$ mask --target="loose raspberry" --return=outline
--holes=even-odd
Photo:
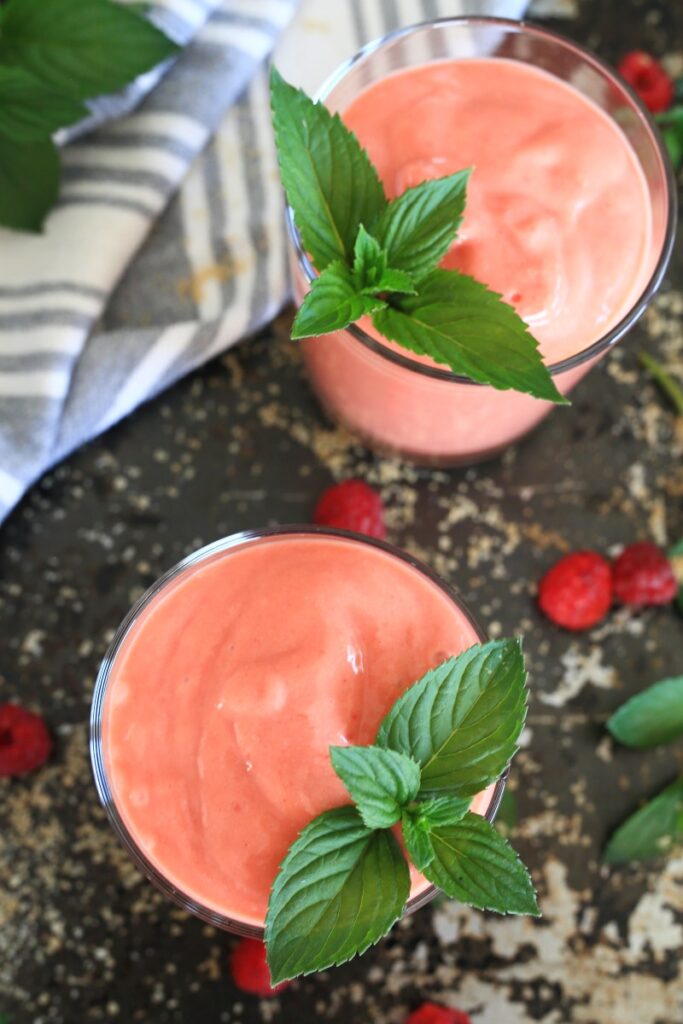
[[[430,1002],[424,1003],[408,1017],[406,1024],[472,1024],[470,1016],[462,1011],[446,1008]]]
[[[545,575],[539,584],[538,599],[541,610],[555,623],[569,630],[580,630],[589,628],[603,619],[611,607],[613,594],[612,573],[609,563],[598,553],[591,551],[580,551],[563,557]]]
[[[329,488],[322,495],[315,508],[313,517],[315,524],[354,531],[380,539],[385,538],[384,506],[381,498],[372,488],[361,480],[350,479]]]
[[[232,977],[236,986],[245,992],[263,997],[270,997],[278,994],[288,987],[289,982],[284,982],[274,988],[271,984],[270,973],[267,965],[265,944],[259,940],[243,938],[237,943],[230,954],[230,965]]]
[[[636,50],[625,54],[618,67],[618,71],[627,83],[631,86],[651,112],[658,113],[666,110],[672,103],[675,91],[674,83],[660,63],[648,53]]]
[[[0,705],[0,777],[19,776],[35,770],[46,762],[51,752],[52,746],[51,738],[43,719],[37,715],[11,703]]]
[[[655,544],[648,542],[638,542],[625,548],[614,564],[614,590],[616,598],[624,604],[641,605],[665,605],[675,598],[678,588],[677,580],[672,566],[665,555]]]

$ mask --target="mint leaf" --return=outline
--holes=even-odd
[[[389,828],[401,819],[401,807],[415,798],[420,787],[420,767],[410,758],[394,751],[371,746],[330,747],[330,754],[334,770],[343,782],[357,807],[365,825],[371,829]]]
[[[178,47],[159,30],[132,10],[110,0],[20,0],[9,0],[0,10],[0,60],[1,64],[21,67],[60,93],[81,100],[120,89],[136,77],[177,52]]]
[[[2,100],[0,107],[0,133],[19,142],[43,141],[59,128],[78,121],[87,114],[87,108],[80,102],[55,92],[22,68],[0,66],[0,93]]]
[[[312,282],[310,291],[306,295],[293,323],[291,335],[293,339],[322,335],[343,329],[364,315],[381,309],[385,304],[381,299],[359,293],[356,289],[351,271],[339,260],[327,266],[325,270]]]
[[[265,927],[268,964],[274,986],[299,974],[307,974],[345,962],[377,942],[402,914],[409,894],[410,882],[408,867],[392,832],[367,830],[355,808],[345,807],[322,813],[305,828],[284,859],[271,892]]]
[[[425,876],[452,898],[479,909],[508,914],[540,915],[531,878],[514,850],[486,819],[469,811],[459,822],[434,828],[430,834],[434,858],[422,869]]]
[[[354,245],[361,223],[371,227],[386,205],[386,199],[376,171],[354,134],[346,128],[337,114],[333,115],[321,104],[316,104],[303,92],[287,84],[274,67],[271,72],[271,99],[276,142],[282,180],[304,247],[311,256],[318,271],[322,272],[332,262],[340,260],[350,266],[354,251]]]
[[[57,150],[51,140],[18,143],[0,134],[0,223],[10,228],[39,232],[47,213],[57,198],[59,190],[60,162]]]
[[[683,777],[665,789],[657,796],[632,815],[612,836],[603,855],[603,859],[606,863],[617,864],[649,859],[662,856],[669,852],[675,844],[683,840]]]
[[[663,680],[651,686],[622,705],[610,718],[606,723],[609,731],[619,742],[632,747],[650,747],[669,742],[683,733],[683,676]]]
[[[669,399],[679,415],[683,416],[683,388],[661,364],[645,352],[641,352],[639,356],[641,363],[648,371],[663,392]]]
[[[375,238],[366,231],[365,227],[361,223],[354,249],[353,279],[359,293],[372,295],[384,292],[400,292],[410,294],[417,294],[411,276],[403,271],[392,269],[387,266],[387,256]]]
[[[465,209],[467,184],[471,173],[469,169],[439,179],[429,180],[407,190],[389,204],[373,229],[376,238],[387,254],[388,264],[413,276],[424,275],[438,265],[454,239]]]
[[[470,803],[470,799],[460,799],[449,797],[443,797],[420,803],[416,807],[405,809],[402,816],[403,836],[410,859],[418,870],[423,871],[433,861],[435,853],[431,838],[432,830],[441,826],[454,824],[461,820],[468,811]]]
[[[433,796],[448,794],[462,797],[473,796],[499,777],[516,751],[516,745],[526,717],[526,674],[520,640],[505,639],[474,646],[457,657],[449,659],[424,676],[401,696],[380,725],[376,743],[408,755],[422,766],[421,796]]]
[[[454,372],[502,390],[514,389],[557,404],[568,404],[566,399],[559,393],[538,351],[537,343],[518,314],[496,294],[471,277],[452,271],[438,269],[430,272],[419,284],[418,295],[392,300],[392,305],[372,316],[374,325],[384,336],[421,355],[428,355],[437,362],[445,364]]]

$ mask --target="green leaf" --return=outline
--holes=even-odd
[[[669,742],[683,733],[683,676],[663,680],[651,686],[622,705],[607,721],[607,728],[618,741],[628,746],[641,748],[650,747]]]
[[[402,695],[381,723],[376,743],[411,756],[422,768],[421,796],[451,795],[472,797],[499,777],[516,751],[518,739],[526,717],[526,674],[520,640],[504,639],[473,646],[455,658],[449,659],[428,673]]]
[[[136,77],[177,52],[178,47],[158,29],[134,11],[110,0],[26,0],[10,0],[0,11],[0,60],[1,64],[21,67],[59,92],[81,100],[120,89]]]
[[[471,170],[467,169],[443,178],[427,181],[408,189],[389,204],[373,229],[374,235],[387,254],[389,265],[413,276],[424,275],[438,265],[454,239],[463,216],[466,200],[466,192]]]
[[[642,365],[647,369],[662,391],[670,400],[679,415],[683,416],[683,388],[661,364],[645,352],[641,352],[639,356]]]
[[[649,859],[662,856],[669,852],[677,842],[683,841],[683,777],[671,785],[632,815],[612,836],[602,857],[606,863],[617,864]]]
[[[337,114],[333,115],[321,104],[315,104],[303,91],[292,88],[274,67],[271,72],[271,99],[276,142],[283,184],[304,246],[319,272],[338,259],[350,266],[359,229],[362,223],[370,229],[386,205],[386,199],[376,171],[354,134],[347,129]]]
[[[679,124],[675,124],[668,127],[663,128],[662,135],[674,169],[678,170],[683,162],[683,125]]]
[[[403,836],[410,859],[418,870],[423,871],[430,864],[434,857],[434,849],[431,838],[431,831],[438,827],[454,824],[461,820],[468,811],[471,800],[449,797],[442,797],[425,801],[412,808],[407,808],[402,815]]]
[[[438,269],[432,271],[419,283],[419,294],[392,300],[392,305],[374,314],[372,323],[384,336],[413,351],[447,365],[455,372],[502,390],[514,389],[557,404],[569,404],[559,392],[539,353],[537,343],[518,314],[496,294],[472,278],[452,271]]]
[[[514,850],[486,819],[469,811],[458,823],[433,828],[430,837],[434,853],[433,860],[422,870],[426,877],[445,892],[451,898],[479,909],[508,914],[540,915],[532,881],[525,867]]]
[[[365,825],[371,829],[389,828],[400,820],[402,807],[417,796],[420,786],[420,767],[410,758],[394,751],[371,746],[330,747],[331,760],[336,773],[343,782],[357,807]]]
[[[355,808],[345,807],[322,813],[305,828],[284,859],[271,891],[265,927],[267,958],[273,984],[342,963],[363,952],[381,938],[402,914],[410,891],[408,866],[392,832],[366,829]]]
[[[312,283],[310,291],[306,295],[294,321],[291,335],[293,339],[322,335],[340,330],[367,314],[382,308],[385,304],[382,300],[369,295],[364,295],[357,292],[351,272],[342,262],[336,261],[328,266]]]
[[[76,122],[88,113],[87,108],[80,102],[59,94],[21,68],[0,66],[0,93],[2,100],[0,107],[0,133],[19,142],[43,141],[59,128]]]
[[[57,150],[51,140],[18,143],[0,135],[0,224],[7,227],[37,232],[41,229],[45,216],[58,197],[60,173],[60,163]]]
[[[360,293],[372,295],[385,292],[399,292],[409,294],[416,294],[414,283],[410,275],[405,272],[387,267],[387,255],[376,240],[366,230],[361,224],[354,248],[353,278],[356,288]]]

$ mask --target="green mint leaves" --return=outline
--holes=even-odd
[[[0,117],[0,222],[6,226],[33,231],[39,230],[45,215],[57,197],[59,183],[59,160],[51,136],[59,128],[73,124],[88,113],[83,100],[119,89],[177,51],[177,46],[132,7],[110,0],[8,0],[0,9],[0,90],[4,100]],[[31,181],[25,181],[28,168]]]
[[[649,687],[623,704],[610,718],[607,723],[607,728],[620,743],[636,748],[651,747],[672,741],[683,734],[683,675],[661,681]]]
[[[683,840],[683,777],[647,803],[628,818],[611,837],[602,857],[606,863],[616,864],[662,856]],[[667,743],[683,735],[683,677],[675,677],[655,683],[623,704],[608,720],[607,727],[616,740],[630,747],[643,748]]]
[[[422,183],[389,202],[369,156],[340,118],[288,84],[274,68],[271,75],[271,103],[282,180],[304,248],[310,255],[319,274],[295,319],[292,335],[295,339],[335,332],[370,314],[375,329],[392,341],[473,380],[500,389],[514,389],[557,404],[566,404],[539,354],[538,346],[521,317],[502,298],[469,276],[437,268],[455,237],[464,213],[470,169]]]
[[[434,668],[403,694],[383,721],[374,746],[330,747],[331,763],[357,806],[338,808],[321,814],[302,832],[285,857],[271,891],[264,935],[273,984],[345,962],[381,939],[403,913],[411,889],[407,862],[391,829],[400,825],[407,854],[417,869],[450,896],[476,907],[504,913],[539,914],[530,876],[514,851],[486,820],[468,811],[472,796],[501,775],[514,752],[526,715],[526,675],[519,641],[512,639],[478,645]]]
[[[359,226],[373,223],[386,206],[387,200],[375,169],[354,135],[346,129],[338,115],[332,115],[322,104],[314,104],[303,91],[292,88],[273,67],[271,74],[271,94],[275,135],[283,184],[290,203],[296,214],[297,225],[304,245],[320,273],[338,259],[350,267]]]
[[[322,813],[305,828],[286,856],[271,892],[265,934],[269,968],[273,983],[342,963],[363,952],[389,930],[403,912],[411,888],[408,867],[392,832],[367,829],[354,807],[344,807]]]
[[[330,747],[330,755],[334,769],[344,783],[360,814],[365,825],[370,829],[390,828],[400,820],[402,807],[415,799],[419,791],[421,778],[419,765],[409,757],[397,752],[376,747],[348,747]]]
[[[671,851],[675,844],[683,841],[683,777],[672,784],[628,818],[624,824],[613,834],[603,854],[603,860],[610,864],[621,864],[636,860],[646,860],[662,856]]]
[[[456,658],[449,659],[427,674],[403,694],[382,722],[377,737],[378,746],[408,753],[421,767],[421,796],[428,797],[443,795],[471,798],[500,776],[517,750],[516,744],[526,717],[526,674],[519,640],[502,640],[471,648]]]

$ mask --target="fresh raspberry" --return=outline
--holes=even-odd
[[[671,104],[674,98],[675,88],[672,80],[659,62],[649,54],[643,51],[634,50],[624,55],[618,67],[618,71],[624,79],[635,91],[649,110],[654,113],[665,111]]]
[[[245,992],[263,997],[270,997],[278,994],[288,987],[289,982],[284,982],[274,988],[271,984],[270,973],[267,965],[265,944],[259,940],[243,938],[237,943],[230,954],[230,965],[232,977],[236,986]]]
[[[406,1024],[472,1024],[470,1016],[462,1011],[446,1008],[430,1002],[424,1003],[408,1017]]]
[[[349,530],[380,539],[385,537],[384,507],[381,497],[368,485],[361,480],[350,479],[329,488],[322,495],[315,508],[313,517],[315,524]]]
[[[665,605],[675,598],[678,588],[677,580],[672,566],[663,552],[655,544],[648,542],[638,542],[625,548],[614,564],[614,590],[616,598],[624,604],[641,605]]]
[[[46,762],[51,752],[52,746],[51,738],[43,719],[37,715],[11,703],[0,705],[0,777],[19,776],[35,770]]]
[[[541,610],[555,623],[569,630],[580,630],[589,628],[602,620],[611,607],[613,594],[612,573],[609,563],[598,553],[591,551],[580,551],[562,557],[545,575],[539,584],[538,599]]]

